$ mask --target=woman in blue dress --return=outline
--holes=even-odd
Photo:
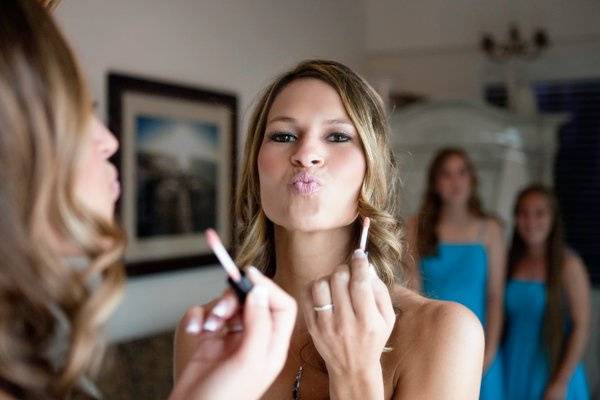
[[[519,194],[515,207],[516,227],[509,253],[508,272],[508,281],[505,300],[506,304],[506,327],[502,350],[505,373],[505,384],[506,398],[516,400],[543,399],[547,400],[556,399],[580,400],[590,398],[581,361],[589,328],[590,306],[590,291],[588,279],[582,260],[572,252],[567,249],[562,234],[562,229],[555,199],[551,191],[543,186],[530,186]]]
[[[456,148],[441,149],[433,160],[429,169],[427,187],[419,214],[408,222],[409,250],[413,255],[419,267],[414,276],[414,286],[431,298],[461,303],[468,308],[477,316],[484,327],[486,343],[483,365],[483,374],[480,399],[504,399],[501,360],[496,356],[502,329],[506,255],[502,227],[498,221],[484,213],[477,192],[477,176],[472,162],[464,150]]]

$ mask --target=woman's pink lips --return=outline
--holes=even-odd
[[[115,198],[117,199],[120,195],[121,191],[120,182],[116,179],[112,182],[111,186]]]
[[[291,185],[293,189],[297,194],[304,195],[311,195],[319,191],[321,184],[320,180],[307,172],[300,172],[293,177],[291,181]]]
[[[119,179],[119,175],[117,170],[115,166],[113,164],[109,163],[109,167],[111,175],[112,180],[110,185],[114,195],[115,199],[118,199],[121,193],[121,187]]]

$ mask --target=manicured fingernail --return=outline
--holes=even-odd
[[[260,272],[256,267],[251,265],[247,269],[253,273],[261,274],[260,273]]]
[[[229,326],[229,331],[232,332],[241,332],[245,329],[244,328],[242,323],[236,323]]]
[[[339,273],[339,279],[343,281],[344,282],[349,282],[350,280],[350,275],[347,271],[343,271]],[[323,281],[323,285],[328,285],[328,283],[324,282]]]
[[[255,282],[255,280],[256,278],[261,276],[262,275],[260,271],[255,267],[254,266],[250,266],[246,268],[246,273],[250,279],[251,281]]]
[[[218,328],[219,323],[218,323],[217,319],[211,316],[209,316],[209,317],[205,322],[203,326],[203,330],[211,332],[215,332]]]
[[[359,259],[363,259],[367,257],[366,253],[361,249],[356,249],[353,254],[353,258]]]
[[[188,322],[185,329],[187,333],[191,334],[193,335],[198,334],[201,332],[201,328],[199,319],[195,317],[192,317]]]
[[[261,307],[266,307],[268,303],[268,295],[267,290],[264,286],[260,285],[255,285],[251,292],[251,297],[253,304],[254,304]]]
[[[226,316],[229,309],[229,305],[227,300],[225,299],[221,299],[215,306],[212,310],[212,314],[213,314],[221,318],[223,318]]]

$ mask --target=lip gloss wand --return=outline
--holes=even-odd
[[[370,225],[370,218],[366,216],[363,220],[362,225],[362,230],[359,245],[359,249],[366,253],[366,247],[368,232]]]
[[[227,281],[239,299],[240,304],[244,304],[247,295],[251,290],[253,286],[252,282],[246,277],[244,272],[237,267],[223,245],[217,233],[212,229],[205,230],[205,238],[208,244],[218,259],[228,276],[228,280]]]

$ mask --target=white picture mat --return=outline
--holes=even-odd
[[[140,239],[136,237],[137,224],[136,217],[137,169],[136,116],[145,115],[159,118],[194,121],[218,125],[219,138],[216,158],[219,162],[217,170],[217,180],[216,207],[217,225],[215,229],[222,235],[222,239],[226,247],[230,242],[229,232],[230,220],[232,154],[231,149],[231,111],[225,106],[218,104],[205,104],[194,101],[163,96],[129,92],[125,92],[122,97],[122,174],[123,189],[121,210],[123,227],[126,231],[128,243],[124,261],[133,262],[200,254],[210,252],[200,233],[173,236],[173,235]]]

